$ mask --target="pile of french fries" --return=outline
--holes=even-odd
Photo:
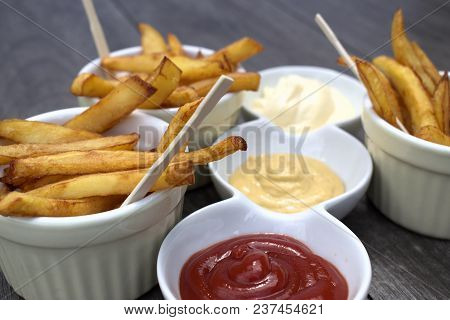
[[[101,62],[101,66],[108,70],[113,79],[106,79],[94,74],[85,73],[77,76],[72,83],[71,90],[73,95],[80,96],[102,98],[122,82],[127,80],[131,75],[136,75],[147,81],[156,68],[165,59],[170,58],[172,64],[163,67],[162,74],[166,74],[166,78],[152,83],[159,93],[141,104],[137,108],[150,109],[165,107],[178,107],[205,96],[220,75],[226,74],[235,80],[228,92],[236,92],[246,90],[256,91],[259,87],[260,77],[258,73],[250,72],[237,72],[237,66],[242,62],[257,54],[263,50],[262,45],[253,39],[245,37],[225,47],[206,57],[200,52],[194,57],[188,56],[183,50],[182,44],[174,34],[168,33],[167,43],[161,33],[148,24],[141,23],[140,26],[142,53],[135,56],[105,57]],[[128,73],[124,76],[115,76],[117,71]]]
[[[392,125],[398,127],[419,138],[442,145],[450,146],[450,113],[449,80],[447,71],[441,76],[430,59],[418,44],[409,40],[405,32],[402,9],[400,9],[394,14],[391,31],[391,40],[394,57],[378,56],[371,63],[357,57],[353,57],[361,79],[367,90],[375,111],[381,117]],[[342,63],[342,59],[338,60]]]
[[[160,98],[161,92],[166,92],[171,78],[166,74],[166,70],[178,70],[170,60],[165,58],[145,82],[140,76],[131,76],[122,83],[118,84],[98,102],[62,125],[33,121],[14,119],[0,120],[0,137],[7,140],[10,144],[0,146],[0,164],[6,165],[0,191],[0,214],[7,216],[22,216],[35,217],[39,216],[56,217],[84,215],[107,211],[118,207],[143,177],[148,169],[165,150],[184,126],[201,102],[201,98],[181,106],[168,127],[155,151],[134,151],[140,135],[134,133],[116,136],[101,136],[104,132],[111,128],[133,111],[147,101],[162,102]],[[246,142],[240,137],[230,137],[212,146],[192,152],[180,153],[175,157],[149,192],[161,190],[194,183],[193,166],[206,164],[223,158],[239,150],[246,150]]]

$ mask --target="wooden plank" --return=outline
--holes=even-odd
[[[320,36],[318,31],[306,22],[301,21],[272,5],[270,1],[259,1],[257,6],[254,2],[246,2],[237,0],[227,1],[216,0],[208,1],[185,1],[169,0],[158,2],[152,2],[151,6],[144,0],[129,1],[118,0],[114,1],[126,12],[132,23],[147,22],[153,25],[163,33],[172,32],[179,36],[182,42],[217,49],[243,36],[250,36],[262,42],[265,47],[264,52],[245,63],[246,68],[254,70],[280,65],[297,64],[317,65],[322,64],[327,67],[336,67],[334,57],[330,54],[331,50],[329,45],[324,38]]]
[[[379,1],[375,0],[359,1],[348,1],[344,2],[329,0],[302,2],[291,0],[280,0],[271,4],[282,10],[302,23],[306,23],[318,30],[313,19],[316,13],[321,13],[350,52],[365,56],[370,53],[372,57],[381,54],[393,55],[389,44],[391,21],[395,10],[403,8],[406,27],[417,23],[408,33],[411,39],[419,42],[439,68],[443,69],[448,68],[448,57],[450,53],[450,47],[448,43],[448,35],[450,31],[450,25],[448,21],[450,14],[450,6],[444,6],[435,13],[424,19],[423,18],[446,2],[441,0],[423,1]],[[326,50],[333,61],[337,55],[330,44]],[[384,44],[388,44],[375,52],[374,50]],[[323,42],[328,41],[321,35]]]
[[[392,222],[378,211],[368,200],[364,199],[349,216],[342,221],[360,238],[370,254],[373,271],[373,276],[370,294],[374,299],[441,299],[450,297],[450,273],[450,242],[423,236],[405,229]]]
[[[0,69],[4,80],[0,82],[0,93],[2,100],[0,111],[3,117],[26,117],[63,107],[77,106],[77,100],[69,92],[71,81],[81,67],[96,56],[95,46],[91,37],[88,24],[80,1],[59,1],[43,0],[38,2],[22,1],[8,2],[21,13],[63,41],[65,45],[26,19],[3,4],[0,4],[0,20],[5,27],[0,28],[0,54],[2,58],[0,62]],[[98,9],[99,18],[105,26],[106,36],[112,50],[128,46],[138,41],[138,32],[119,11],[106,0],[94,1]]]

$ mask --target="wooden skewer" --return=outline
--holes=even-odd
[[[346,63],[357,78],[360,79],[359,74],[357,70],[356,65],[352,59],[335,34],[327,23],[320,14],[316,14],[315,19],[316,22],[323,32],[327,38],[337,51],[339,55],[343,57]]]
[[[89,22],[91,33],[93,37],[99,57],[103,58],[109,55],[109,50],[107,42],[102,28],[100,23],[94,6],[92,0],[82,0],[83,6],[87,16]]]
[[[323,18],[320,14],[316,14],[315,21],[333,46],[335,48],[339,55],[343,57],[346,63],[350,68],[354,75],[361,81],[356,65],[331,28]],[[396,116],[396,122],[399,128],[405,133],[409,134],[406,128]]]
[[[172,159],[188,141],[191,130],[196,129],[199,125],[210,112],[222,97],[228,90],[234,81],[232,78],[225,76],[221,76],[200,104],[197,109],[188,121],[168,147],[149,169],[146,174],[132,192],[123,203],[121,207],[139,200],[143,198],[147,194],[151,187],[161,175]]]

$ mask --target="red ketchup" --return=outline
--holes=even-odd
[[[337,269],[331,263],[316,255],[302,243],[288,236],[273,234],[252,234],[234,238],[220,242],[196,253],[187,260],[182,269],[180,277],[180,291],[182,299],[259,299],[348,299],[348,289],[347,282]]]

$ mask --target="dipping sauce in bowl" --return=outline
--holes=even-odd
[[[355,116],[355,109],[347,97],[346,97],[338,90],[318,80],[299,76],[300,75],[289,75],[280,78],[275,86],[267,86],[262,89],[261,96],[255,99],[251,102],[251,110],[269,119],[282,128],[288,131],[292,130],[296,133],[301,134],[304,129],[315,129],[328,124],[347,120]]]
[[[348,299],[348,286],[346,280],[337,269],[331,263],[316,255],[302,243],[295,239],[284,235],[272,234],[250,234],[222,241],[196,253],[188,259],[181,270],[180,281],[180,293],[182,299],[212,299],[216,300],[237,299],[303,299]]]
[[[257,156],[249,156],[246,162],[239,167],[232,175],[229,180],[230,183],[244,194],[251,200],[261,206],[274,211],[285,213],[291,213],[303,211],[310,207],[341,194],[345,191],[344,185],[340,178],[325,164],[318,160],[298,154],[266,154]]]

